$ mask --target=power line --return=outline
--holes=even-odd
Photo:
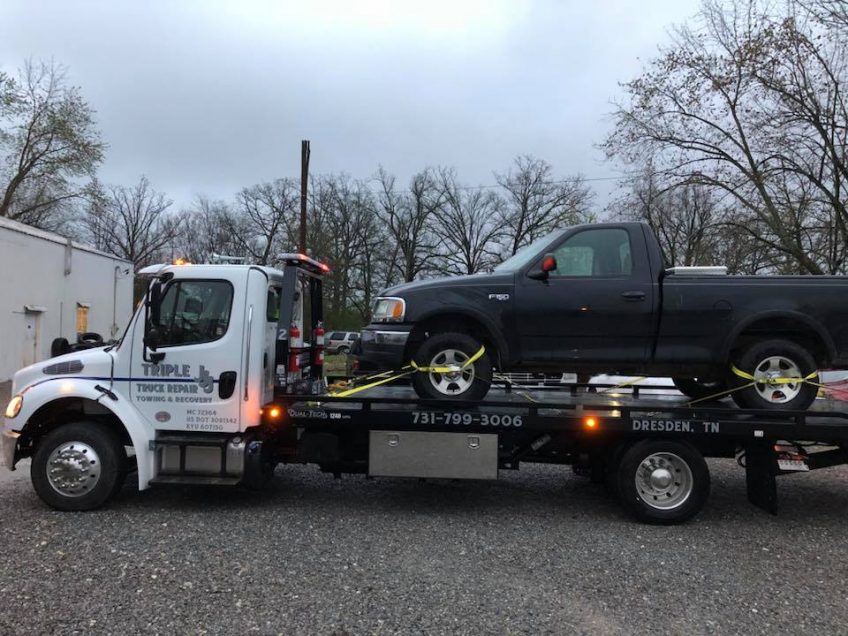
[[[641,175],[643,173],[624,173],[618,176],[587,177],[577,176],[565,179],[548,181],[542,182],[546,185],[552,184],[555,185],[568,184],[580,182],[620,181],[629,177]],[[455,189],[465,191],[505,188],[503,184],[497,183],[495,184],[467,185],[455,186]],[[374,178],[363,182],[370,186],[374,183]],[[379,186],[375,185],[373,189],[380,191],[384,191]],[[398,191],[393,188],[388,191],[394,193]]]

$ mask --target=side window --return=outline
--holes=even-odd
[[[626,230],[618,228],[606,228],[602,229],[585,230],[571,236],[562,243],[554,252],[557,263],[557,269],[550,273],[554,276],[571,277],[612,276],[630,276],[633,268],[629,235]]]
[[[161,346],[196,344],[214,341],[222,337],[227,331],[231,310],[233,291],[232,286],[227,281],[196,281],[185,280],[172,282],[164,291],[161,303],[159,330]]]
[[[266,317],[267,322],[277,323],[279,321],[281,293],[281,287],[273,286],[268,288],[267,296]]]
[[[350,341],[355,341],[359,339],[359,334],[355,332],[348,333],[348,337]]]

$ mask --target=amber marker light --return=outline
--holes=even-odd
[[[587,429],[591,429],[593,430],[597,428],[598,422],[596,418],[590,416],[585,418],[584,419],[584,425]]]
[[[280,408],[275,406],[268,409],[267,413],[270,418],[274,419],[278,418],[281,414],[281,412]]]

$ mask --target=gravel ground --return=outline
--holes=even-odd
[[[846,633],[848,622],[848,469],[837,468],[782,479],[779,483],[782,511],[774,518],[746,504],[743,474],[731,461],[712,461],[713,493],[705,511],[689,525],[666,528],[640,525],[627,519],[604,489],[555,466],[530,466],[497,482],[426,482],[348,477],[337,481],[311,467],[283,468],[264,494],[228,489],[169,487],[141,492],[129,484],[108,509],[91,513],[57,513],[44,508],[25,480],[0,484],[0,548],[5,556],[0,571],[0,633],[268,633],[301,634],[476,633],[493,634],[538,633]]]

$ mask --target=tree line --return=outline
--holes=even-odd
[[[845,208],[848,183],[848,94],[848,2],[844,0],[705,0],[695,19],[673,30],[671,41],[638,77],[624,84],[625,99],[615,106],[613,129],[602,145],[611,160],[623,163],[629,172],[623,194],[611,209],[616,215],[647,220],[657,231],[669,258],[682,265],[720,260],[733,271],[753,273],[824,274],[845,273],[848,254],[848,215]]]
[[[848,185],[848,106],[844,89],[848,76],[848,0],[704,0],[696,17],[672,30],[670,40],[636,77],[620,85],[624,96],[613,106],[611,131],[600,144],[612,168],[623,173],[618,192],[604,211],[593,213],[595,194],[581,175],[559,176],[545,160],[523,155],[494,175],[492,186],[468,186],[450,166],[426,167],[404,181],[380,165],[367,180],[344,174],[314,175],[309,183],[307,244],[311,255],[331,265],[326,294],[331,327],[353,327],[366,320],[375,292],[394,284],[437,275],[474,274],[488,269],[553,228],[606,218],[645,220],[656,230],[669,265],[726,264],[732,273],[845,273],[848,254],[848,219],[845,190]],[[288,177],[246,186],[225,201],[202,196],[180,210],[143,175],[135,184],[103,184],[96,173],[108,149],[95,124],[94,112],[76,87],[68,85],[64,68],[51,62],[27,62],[16,75],[0,74],[0,215],[73,236],[142,266],[179,256],[206,263],[216,254],[244,257],[252,263],[274,265],[282,253],[297,251],[300,181]]]

